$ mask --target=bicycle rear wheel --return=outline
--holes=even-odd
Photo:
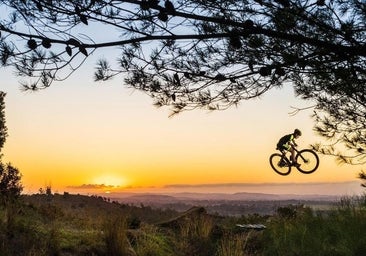
[[[270,162],[270,164],[273,170],[277,173],[284,176],[288,175],[291,171],[291,165],[288,161],[287,158],[282,158],[282,154],[276,153],[275,153],[271,155],[269,160]]]
[[[304,149],[304,150],[299,151],[297,155],[296,156],[296,162],[301,165],[298,167],[297,168],[301,173],[308,174],[312,173],[318,168],[319,164],[319,158],[317,154],[312,150],[308,149]]]

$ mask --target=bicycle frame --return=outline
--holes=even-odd
[[[298,151],[296,147],[294,147],[294,151],[295,151],[297,156],[296,157],[300,156],[302,160],[306,163],[308,162],[308,160],[304,158],[302,154],[301,155],[299,149]]]
[[[290,149],[288,149],[284,152],[280,151],[281,152],[283,157],[282,158],[281,160],[283,160],[283,158],[286,158],[287,161],[286,162],[290,163],[292,162],[290,157],[290,159],[289,159],[286,154],[289,152],[291,153]],[[290,146],[294,149],[295,153],[295,157],[298,153],[299,154],[300,151],[295,147],[297,146],[292,145]],[[300,157],[305,161],[305,160],[300,153]]]

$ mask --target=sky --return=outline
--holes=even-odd
[[[19,81],[11,68],[0,68],[1,90],[6,92],[6,119],[9,135],[2,151],[4,161],[9,162],[20,170],[25,193],[34,193],[47,186],[51,186],[53,191],[60,192],[68,191],[84,193],[125,191],[130,192],[164,192],[189,191],[233,193],[248,190],[255,192],[334,194],[357,194],[363,192],[357,175],[365,166],[337,165],[334,158],[320,155],[320,167],[315,173],[308,175],[302,174],[295,170],[288,176],[280,176],[273,171],[269,164],[269,156],[274,153],[278,139],[298,128],[304,133],[297,141],[301,148],[307,148],[311,144],[323,141],[313,131],[312,109],[304,110],[293,116],[289,114],[295,107],[304,108],[313,104],[295,97],[290,83],[279,89],[273,89],[260,98],[244,101],[238,106],[222,111],[194,110],[169,118],[171,111],[167,108],[154,108],[152,99],[140,91],[136,91],[125,87],[122,75],[107,82],[93,82],[94,67],[98,58],[114,58],[117,51],[103,49],[93,53],[79,70],[65,81],[55,83],[49,88],[36,92],[24,92],[20,90]]]
[[[93,62],[89,63],[67,80],[53,84],[50,88],[36,92],[24,92],[19,89],[19,81],[13,74],[11,69],[1,69],[2,84],[1,89],[6,92],[6,119],[9,135],[3,150],[4,160],[11,163],[20,170],[25,193],[33,193],[50,185],[54,191],[61,192],[67,191],[85,193],[92,193],[98,189],[105,192],[122,191],[148,192],[167,191],[172,192],[182,190],[191,191],[231,193],[241,191],[248,184],[257,185],[258,190],[253,192],[270,192],[272,187],[276,193],[309,193],[295,184],[319,184],[317,191],[310,191],[316,194],[342,193],[349,194],[356,194],[362,191],[357,175],[363,166],[337,165],[334,158],[320,155],[320,167],[315,173],[308,175],[299,173],[295,168],[289,176],[280,176],[273,171],[269,164],[269,155],[275,152],[275,145],[280,137],[298,128],[304,133],[297,141],[302,149],[322,140],[313,131],[312,110],[304,110],[293,116],[289,114],[293,107],[306,107],[312,104],[295,97],[291,86],[287,85],[280,89],[275,89],[260,98],[242,102],[239,106],[222,111],[195,110],[182,113],[169,119],[170,110],[166,108],[157,108],[153,106],[153,100],[142,92],[126,88],[121,76],[105,83],[93,82]],[[331,192],[323,183],[336,185]],[[258,185],[269,184],[266,191]]]

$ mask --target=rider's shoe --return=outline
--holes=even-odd
[[[281,160],[278,164],[279,167],[285,167],[286,166],[286,162],[283,160]]]
[[[293,161],[292,166],[299,167],[302,165],[296,162],[294,162]]]

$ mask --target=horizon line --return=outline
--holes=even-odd
[[[268,185],[272,186],[293,185],[314,185],[335,184],[356,183],[359,181],[355,180],[350,180],[348,181],[327,182],[270,182],[250,183],[211,183],[191,184],[168,184],[161,187],[165,188],[194,187],[210,187],[225,186],[229,187],[236,186],[268,186]],[[362,183],[360,180],[359,182]]]
[[[362,182],[355,180],[351,180],[347,181],[327,182],[271,182],[265,183],[267,182],[255,183],[212,183],[190,184],[168,184],[160,186],[124,186],[100,184],[93,184],[71,185],[67,186],[64,188],[75,189],[85,189],[89,190],[94,189],[122,189],[126,190],[133,189],[158,189],[191,188],[206,188],[229,187],[249,187],[272,186],[291,186],[296,185],[309,186],[330,185],[353,184],[359,183],[361,187]]]

